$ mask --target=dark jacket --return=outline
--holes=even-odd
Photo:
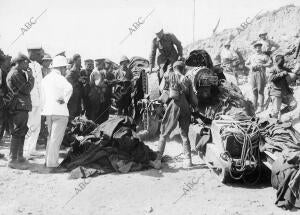
[[[285,96],[293,93],[289,86],[286,79],[286,76],[288,72],[291,72],[291,70],[287,68],[283,67],[284,68],[279,68],[274,66],[270,71],[270,75],[269,79],[271,83],[271,88],[270,95],[273,96],[280,96],[278,97]]]
[[[34,77],[30,74],[28,74],[28,80],[24,71],[19,71],[14,67],[13,67],[8,74],[6,80],[7,85],[9,89],[7,104],[9,104],[8,107],[10,110],[14,110],[31,111],[32,109],[32,105],[30,93],[33,88],[34,84]]]
[[[164,34],[162,39],[154,38],[152,42],[152,45],[150,57],[150,63],[154,68],[155,62],[156,52],[157,48],[159,52],[157,59],[157,64],[159,65],[164,63],[168,60],[172,63],[176,61],[180,55],[181,57],[182,55],[182,47],[181,42],[177,39],[175,35],[170,33],[165,33],[167,34]],[[177,49],[177,52],[174,46],[175,45]]]
[[[68,105],[69,113],[71,118],[73,118],[79,116],[81,113],[82,108],[81,107],[81,102],[83,93],[82,92],[82,84],[80,81],[80,71],[76,71],[78,70],[72,68],[68,73],[67,72],[66,78],[71,84],[73,88],[73,92],[69,100]]]
[[[90,73],[91,75],[92,71],[85,70],[81,70],[80,75],[80,82],[82,85],[82,89],[81,93],[82,93],[83,104],[84,110],[87,110],[89,105],[89,102],[88,97],[90,90],[90,83],[89,85],[90,79]]]
[[[4,107],[4,100],[3,100],[5,95],[6,95],[8,90],[7,87],[6,83],[5,79],[6,81],[6,75],[8,75],[4,73],[6,72],[2,70],[1,69],[0,67],[0,73],[1,77],[0,78],[1,78],[0,89],[0,109],[1,111]]]

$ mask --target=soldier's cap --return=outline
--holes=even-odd
[[[40,46],[34,45],[30,45],[32,46],[28,46],[27,48],[28,52],[30,50],[42,50],[42,47]]]
[[[267,32],[266,31],[262,31],[259,33],[259,37],[263,35],[267,35]]]
[[[43,60],[52,60],[51,56],[49,55],[51,54],[45,53],[42,59]]]
[[[120,60],[120,64],[125,61],[130,61],[127,56],[122,56]]]
[[[93,60],[98,63],[100,63],[105,62],[105,58],[101,58]]]
[[[260,46],[264,45],[259,41],[257,41],[253,43],[253,47]]]
[[[173,68],[178,67],[185,67],[185,63],[182,61],[177,61],[173,63]]]
[[[95,61],[91,59],[87,59],[83,61],[86,63],[93,63]]]
[[[28,57],[25,55],[21,53],[18,53],[17,56],[16,56],[12,59],[12,63],[16,63],[27,60],[28,61],[30,61]]]

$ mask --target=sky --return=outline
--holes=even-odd
[[[125,54],[129,57],[140,56],[148,59],[151,50],[151,41],[155,36],[154,32],[161,27],[167,32],[174,33],[184,46],[193,42],[193,19],[195,24],[194,36],[195,40],[209,38],[220,17],[220,22],[217,33],[227,28],[236,28],[249,17],[253,17],[260,11],[267,12],[289,4],[300,5],[300,0],[174,0],[0,0],[0,47],[4,52],[14,56],[19,52],[26,53],[29,46],[42,46],[46,52],[53,56],[62,51],[66,51],[67,57],[71,57],[74,53],[79,53],[83,59],[91,58],[93,59],[107,57],[118,63],[121,56]],[[36,24],[28,25],[24,26],[31,21]]]

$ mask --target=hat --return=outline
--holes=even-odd
[[[45,53],[42,59],[43,60],[52,60],[51,56],[49,55],[51,54]]]
[[[182,61],[176,61],[175,63],[174,61],[173,68],[180,66],[178,67],[184,67],[185,65],[186,64]]]
[[[253,43],[253,47],[260,46],[264,45],[259,41],[257,41]]]
[[[63,56],[58,55],[60,56],[55,56],[53,59],[53,61],[51,67],[51,68],[64,67],[68,66],[69,65],[67,61],[67,58]]]
[[[104,58],[104,62],[109,64],[113,64],[113,63],[110,59]]]
[[[30,50],[41,50],[42,48],[42,46],[38,45],[29,45],[27,48],[28,52]]]
[[[129,61],[128,57],[126,56],[122,56],[120,60],[120,64],[125,61]]]
[[[103,58],[98,58],[100,59],[96,59],[93,61],[100,63],[105,61],[105,59]]]
[[[262,35],[267,35],[267,32],[265,31],[260,31],[259,33],[259,37]]]
[[[58,53],[54,56],[62,56],[66,57],[65,52],[66,51],[63,51]]]
[[[91,59],[88,59],[84,60],[84,62],[91,62],[95,61]]]
[[[25,55],[21,53],[17,53],[19,54],[12,60],[12,63],[16,63],[22,61],[26,61],[24,60],[30,61],[28,57]]]

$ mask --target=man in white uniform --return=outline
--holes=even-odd
[[[63,56],[56,56],[53,60],[51,71],[42,81],[41,87],[42,89],[42,115],[46,115],[46,121],[48,128],[48,136],[46,152],[46,166],[51,168],[55,168],[59,165],[58,161],[59,157],[59,151],[64,135],[68,123],[69,111],[67,105],[73,91],[72,86],[65,77],[66,72],[68,63],[67,64],[67,59]]]
[[[27,122],[28,131],[25,137],[24,148],[24,152],[25,156],[30,157],[37,156],[41,156],[42,154],[36,150],[36,146],[40,131],[41,123],[41,82],[43,77],[42,74],[42,66],[37,62],[41,62],[43,56],[42,47],[28,47],[28,53],[30,61],[29,66],[31,68],[34,79],[34,86],[31,92],[32,109],[29,113],[28,124]]]

